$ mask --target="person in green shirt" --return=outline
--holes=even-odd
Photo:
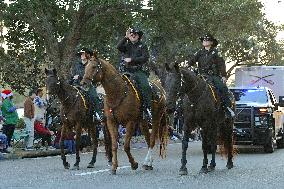
[[[16,110],[16,106],[14,104],[12,100],[13,98],[13,94],[11,90],[3,90],[1,94],[3,100],[1,108],[3,119],[4,117],[3,130],[3,135],[4,133],[7,137],[8,146],[11,146],[11,140],[17,123],[19,118]]]

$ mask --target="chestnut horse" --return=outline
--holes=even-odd
[[[55,69],[45,69],[46,77],[46,86],[49,94],[54,95],[58,97],[61,104],[60,109],[60,115],[62,123],[61,136],[60,140],[61,156],[65,170],[70,168],[70,164],[66,161],[66,157],[64,151],[64,140],[73,129],[75,129],[76,135],[76,161],[72,169],[79,169],[80,156],[79,155],[80,144],[81,134],[82,128],[88,130],[93,142],[93,155],[91,161],[88,166],[88,168],[93,168],[96,161],[98,142],[96,136],[96,129],[97,123],[93,120],[91,103],[92,102],[89,98],[85,96],[76,88],[67,83],[61,81],[57,76]],[[107,135],[104,136],[107,137]]]
[[[117,153],[118,123],[126,126],[126,132],[124,148],[131,164],[131,168],[135,171],[138,167],[138,163],[134,159],[130,151],[130,142],[135,129],[135,125],[138,124],[146,140],[148,147],[148,152],[145,158],[143,168],[146,170],[153,170],[152,163],[153,162],[152,153],[156,140],[160,140],[160,157],[164,155],[168,137],[167,134],[166,106],[165,93],[163,89],[159,84],[155,83],[151,84],[156,91],[155,94],[161,94],[157,98],[152,101],[152,130],[150,134],[148,124],[146,120],[142,119],[141,104],[140,98],[136,89],[126,76],[121,75],[110,63],[102,59],[100,59],[94,56],[89,61],[85,69],[85,74],[81,83],[82,84],[88,84],[92,82],[100,82],[105,90],[106,94],[104,108],[107,119],[107,126],[111,136],[112,144],[112,174],[116,174],[117,166],[118,168]]]

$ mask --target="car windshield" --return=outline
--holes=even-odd
[[[233,93],[236,101],[240,102],[238,103],[255,102],[262,103],[266,103],[268,102],[268,98],[265,90],[263,89],[230,89]]]

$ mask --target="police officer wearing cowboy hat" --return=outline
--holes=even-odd
[[[226,85],[226,68],[224,59],[218,55],[218,50],[217,52],[216,46],[218,45],[218,41],[210,34],[208,33],[198,39],[202,42],[203,48],[198,51],[194,54],[193,58],[191,58],[188,64],[191,66],[195,65],[197,61],[198,63],[198,69],[199,73],[206,76],[207,80],[215,86],[220,94],[224,109],[227,117],[234,117],[235,115],[234,111],[231,109],[232,103],[230,98],[229,97],[229,91],[227,86]]]
[[[83,78],[85,71],[85,66],[86,66],[89,59],[93,56],[93,52],[91,49],[84,47],[80,49],[80,51],[76,54],[81,57],[80,58],[81,60],[74,64],[74,65],[71,71],[71,77],[72,77],[69,83],[72,85],[79,86],[80,86],[80,82]],[[96,85],[91,85],[88,90],[87,92],[89,95],[95,110],[94,115],[96,117],[94,117],[97,121],[101,121],[103,116],[101,111],[98,106],[99,102],[99,97],[96,90]]]
[[[139,91],[142,96],[142,105],[143,117],[147,119],[149,124],[151,124],[152,114],[151,116],[152,97],[152,93],[150,85],[148,79],[149,74],[146,67],[149,58],[149,54],[147,46],[143,43],[142,43],[141,39],[143,35],[142,31],[136,28],[131,28],[126,31],[125,37],[119,42],[117,46],[118,50],[122,53],[122,63],[123,69],[119,70],[123,72],[128,72],[132,74],[138,86]]]

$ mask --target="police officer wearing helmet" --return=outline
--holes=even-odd
[[[81,57],[80,58],[81,60],[74,64],[74,65],[71,70],[71,75],[70,84],[72,85],[79,86],[80,84],[80,82],[83,78],[85,71],[85,66],[86,66],[89,59],[93,56],[93,52],[91,49],[84,47],[76,54]],[[102,114],[103,114],[99,107],[98,108],[99,101],[99,97],[96,90],[96,85],[91,85],[87,91],[90,97],[95,110],[94,114],[95,118],[97,121],[101,121],[103,116]]]
[[[226,85],[226,68],[224,59],[218,55],[218,52],[216,48],[214,48],[218,45],[218,41],[209,33],[199,38],[202,43],[203,47],[203,48],[196,52],[192,59],[188,62],[190,66],[195,65],[197,61],[198,63],[198,70],[200,74],[205,75],[209,82],[213,84],[217,89],[221,96],[221,97],[225,111],[227,117],[233,117],[235,116],[234,112],[231,108],[232,104],[230,97],[228,88]]]
[[[142,103],[143,117],[147,119],[151,125],[152,114],[151,116],[152,94],[151,88],[148,79],[149,74],[145,69],[149,58],[149,54],[147,46],[141,41],[143,34],[141,30],[135,28],[131,28],[126,31],[125,37],[119,42],[117,46],[118,50],[122,53],[122,60],[120,70],[122,72],[127,72],[132,73],[135,80],[142,95]]]

